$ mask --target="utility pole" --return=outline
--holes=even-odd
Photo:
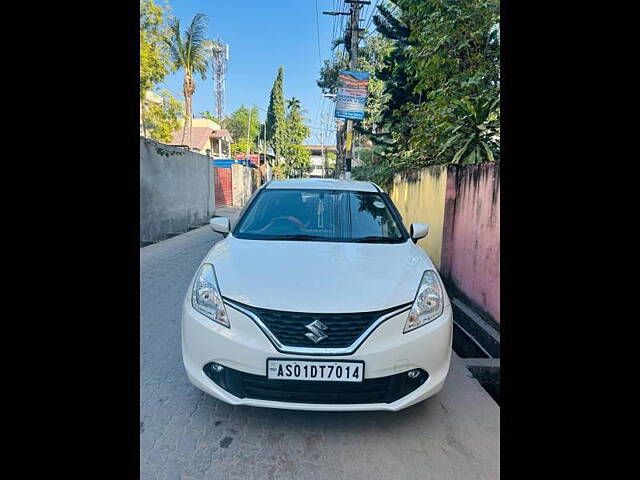
[[[341,130],[339,127],[339,123],[337,118],[336,121],[336,162],[334,170],[334,177],[339,179],[340,175],[340,171],[342,170],[341,154]],[[351,12],[322,11],[322,13],[326,15],[337,16],[342,15],[346,15],[353,16],[353,7]],[[325,94],[325,96],[335,96],[335,94],[331,95]]]
[[[349,51],[350,57],[350,70],[357,70],[358,51],[359,35],[361,30],[359,27],[359,14],[361,5],[368,5],[371,1],[351,0],[345,0],[345,3],[349,3],[352,5],[351,10],[350,25],[349,29],[350,33],[350,47]],[[347,119],[345,149],[345,179],[351,179],[351,168],[353,153],[353,120]]]
[[[250,147],[250,132],[251,118],[253,110],[253,106],[249,111],[249,115],[247,133],[247,142],[246,153],[246,157],[247,161],[249,159]]]

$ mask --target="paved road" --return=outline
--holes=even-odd
[[[307,412],[230,406],[202,393],[190,384],[183,370],[180,349],[180,306],[192,275],[205,254],[221,236],[204,227],[140,249],[141,357],[141,404],[140,411],[141,479],[178,480],[213,479],[349,479],[455,479],[499,479],[499,407],[471,376],[456,356],[445,387],[437,396],[400,412]]]

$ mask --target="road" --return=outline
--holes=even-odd
[[[183,369],[180,347],[180,308],[185,292],[198,264],[215,242],[222,238],[207,226],[140,249],[140,336],[141,340],[140,431],[140,478],[144,480],[246,479],[349,479],[455,479],[499,479],[499,437],[500,411],[498,406],[471,375],[455,354],[446,386],[437,396],[399,412],[310,412],[230,406],[201,392],[190,384]]]

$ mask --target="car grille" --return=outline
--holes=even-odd
[[[379,311],[359,313],[338,313],[334,314],[320,313],[302,313],[271,310],[242,305],[246,309],[257,315],[269,330],[283,345],[293,347],[342,348],[348,347],[373,323],[382,316],[402,307],[398,306],[388,309]],[[317,319],[328,328],[323,332],[328,336],[316,344],[305,335],[311,331],[305,327]]]
[[[397,374],[385,377],[366,379],[359,383],[349,382],[320,381],[278,380],[269,379],[265,376],[253,375],[226,367],[220,372],[216,372],[211,368],[211,364],[207,364],[203,369],[206,375],[218,385],[238,398],[243,398],[294,403],[345,404],[391,403],[409,394],[425,382],[429,376],[426,371],[421,370],[421,375],[414,379],[408,377],[407,372]]]

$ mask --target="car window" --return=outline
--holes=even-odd
[[[349,199],[351,224],[351,234],[354,239],[375,236],[389,238],[398,238],[402,236],[397,224],[393,218],[390,210],[379,195],[373,195],[361,192],[352,192]]]
[[[233,234],[239,238],[270,240],[295,240],[394,243],[406,240],[406,233],[399,225],[386,202],[380,194],[370,192],[333,191],[325,190],[264,189],[259,195],[242,218]]]

